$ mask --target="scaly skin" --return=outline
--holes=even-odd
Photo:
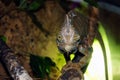
[[[61,53],[63,53],[64,56],[67,63],[64,67],[63,66],[62,72],[65,72],[67,68],[72,67],[72,66],[75,67],[80,68],[82,71],[84,73],[89,62],[92,54],[91,55],[92,51],[92,45],[95,35],[95,30],[97,26],[96,20],[94,18],[90,18],[86,17],[83,15],[74,10],[72,10],[66,15],[64,23],[60,32],[57,38],[57,43],[58,49],[59,49]],[[70,54],[71,54],[74,53],[75,57],[74,56],[73,60],[70,60]]]

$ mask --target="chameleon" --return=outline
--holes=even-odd
[[[97,23],[94,18],[90,18],[81,14],[75,10],[72,10],[70,11],[66,14],[64,22],[60,31],[58,34],[57,38],[56,39],[57,46],[60,52],[63,53],[65,60],[67,64],[72,66],[73,62],[74,63],[80,68],[81,68],[82,72],[84,73],[86,69],[86,67],[88,64],[91,58],[92,54],[92,45],[96,32],[97,27]],[[70,56],[72,54],[76,55],[75,56],[71,61]],[[63,72],[65,68],[69,66],[64,66],[63,68]],[[75,67],[74,64],[73,67]]]
[[[81,69],[79,70],[83,72],[79,74],[82,75],[85,73],[85,72],[92,56],[93,48],[92,50],[92,45],[95,38],[98,40],[102,48],[104,57],[105,73],[106,80],[108,80],[108,69],[106,53],[105,46],[103,42],[102,36],[98,30],[98,24],[99,13],[98,9],[94,7],[90,7],[90,12],[88,17],[74,10],[69,11],[66,15],[65,18],[65,20],[59,33],[56,40],[57,44],[57,46],[60,52],[63,53],[65,59],[67,64],[64,67],[63,65],[62,73],[64,74],[68,72],[67,70],[72,69]],[[75,56],[71,61],[70,56],[72,54],[76,55]],[[63,75],[60,77],[62,80]],[[85,77],[81,78],[84,79],[84,78]]]

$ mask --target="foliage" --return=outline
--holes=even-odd
[[[32,70],[36,77],[41,78],[49,77],[50,72],[52,67],[56,67],[56,64],[48,57],[44,57],[33,55],[31,53],[30,58],[30,65],[32,69]]]
[[[6,5],[8,5],[13,1],[14,1],[14,2],[17,6],[18,8],[26,11],[36,11],[42,7],[43,7],[46,0],[2,0]],[[74,0],[73,1],[71,0],[72,1],[68,0],[54,0],[57,1],[60,5],[65,11],[68,11],[73,8],[69,7],[74,5],[75,6],[77,6],[78,4],[82,4],[79,2],[74,2]],[[84,0],[84,1],[93,6],[98,7],[97,1],[95,0]]]
[[[15,2],[19,9],[30,11],[36,11],[37,10],[44,4],[45,0],[15,0]]]
[[[1,39],[5,42],[7,41],[5,40],[7,40],[5,36],[1,35],[0,38]]]
[[[89,4],[93,6],[98,7],[97,1],[95,0],[83,0],[85,1]]]

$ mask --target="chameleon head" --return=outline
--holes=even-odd
[[[71,22],[66,22],[64,26],[62,28],[58,35],[56,41],[57,39],[57,45],[59,50],[63,53],[72,54],[70,53],[75,53],[77,51],[78,45],[80,42],[80,35],[78,33],[70,23]]]

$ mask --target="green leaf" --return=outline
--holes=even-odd
[[[48,57],[45,57],[45,61],[47,65],[54,66],[56,66],[54,62]]]
[[[89,4],[93,6],[98,7],[98,5],[96,1],[92,0],[83,0],[85,1],[89,3]]]
[[[1,38],[5,43],[7,39],[5,36],[4,36],[0,36],[0,40]]]
[[[29,0],[20,0],[20,3],[18,8],[29,11],[33,11],[37,10],[44,4],[45,0],[34,0],[30,2],[27,1]]]
[[[20,0],[20,4],[18,8],[22,9],[26,9],[27,7],[27,0]]]
[[[37,10],[41,5],[41,4],[35,1],[33,2],[28,6],[28,10]]]
[[[49,76],[51,69],[51,67],[55,67],[56,64],[48,57],[44,57],[33,55],[31,53],[30,58],[30,65],[32,70],[36,77],[40,78],[44,78],[48,76]]]

